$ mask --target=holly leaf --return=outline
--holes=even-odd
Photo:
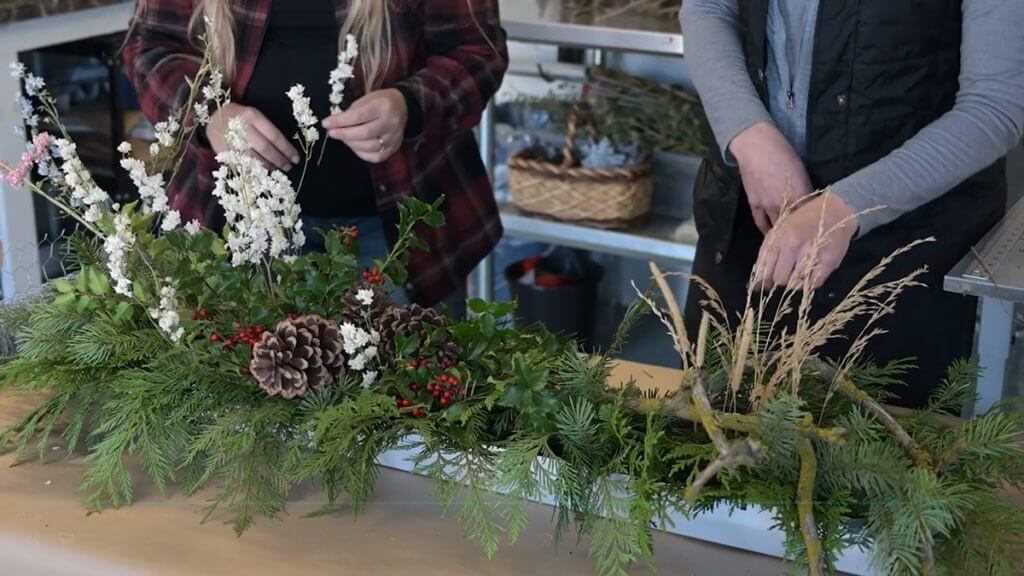
[[[88,269],[88,285],[91,293],[97,295],[104,295],[110,290],[110,283],[105,274],[101,273],[94,269]]]
[[[54,280],[49,283],[51,287],[61,294],[71,294],[74,290],[74,286],[67,280],[62,278]]]
[[[121,322],[129,320],[134,316],[134,307],[130,303],[122,301],[117,306],[115,310],[115,319]]]

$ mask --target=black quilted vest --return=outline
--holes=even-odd
[[[849,175],[890,153],[927,125],[952,108],[958,89],[962,16],[960,0],[821,0],[815,42],[808,114],[807,168],[814,185],[820,189]],[[994,223],[1005,208],[1006,186],[1005,161],[1001,160],[938,199],[855,241],[859,245],[879,243],[878,249],[929,235],[942,235],[954,245],[970,245]],[[707,242],[721,255],[727,252],[731,239],[732,225],[742,191],[738,171],[724,164],[717,149],[705,160],[695,188],[695,213],[702,243]],[[765,69],[767,55],[766,34],[769,0],[739,0],[740,26],[750,75],[762,99],[766,99]]]

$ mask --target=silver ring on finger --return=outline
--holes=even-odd
[[[379,147],[379,152],[383,153],[384,152],[385,152],[388,146],[387,145],[383,136],[379,136],[381,137],[378,137]]]

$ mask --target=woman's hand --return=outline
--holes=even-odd
[[[802,161],[788,141],[774,125],[762,122],[748,128],[734,138],[729,147],[738,162],[740,173],[755,223],[761,232],[767,235],[780,216],[784,208],[792,208],[813,191],[809,176]]]
[[[840,266],[858,229],[857,215],[853,207],[829,190],[817,196],[809,199],[782,219],[770,232],[762,245],[755,269],[755,283],[764,288],[774,285],[798,290],[808,285],[815,289],[820,288],[831,274]]]
[[[402,145],[408,114],[405,98],[400,91],[393,89],[386,89],[369,93],[352,104],[347,110],[324,119],[323,125],[330,137],[341,141],[348,145],[359,158],[371,163],[380,163],[391,157]]]
[[[272,123],[257,109],[230,102],[218,110],[212,115],[206,130],[207,137],[215,153],[220,153],[228,148],[225,137],[231,118],[240,117],[245,120],[247,128],[247,139],[251,147],[251,153],[271,169],[278,169],[286,172],[291,170],[294,164],[298,164],[302,158],[297,150],[273,123]]]

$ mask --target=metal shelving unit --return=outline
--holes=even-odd
[[[509,40],[521,42],[585,49],[596,53],[598,62],[602,51],[617,51],[676,57],[682,57],[684,50],[683,38],[675,19],[628,16],[619,16],[599,21],[577,18],[564,0],[500,0],[502,21]],[[502,221],[508,236],[528,239],[611,254],[670,263],[690,264],[694,256],[697,234],[692,222],[655,214],[629,228],[617,230],[609,230],[568,223],[561,223],[526,214],[509,205],[501,206]],[[494,116],[490,106],[483,116],[480,131],[481,151],[486,164],[493,172],[494,158]],[[493,258],[488,258],[477,271],[478,295],[489,300],[493,294],[494,270]]]
[[[975,415],[986,411],[1002,399],[1006,381],[1007,365],[1016,324],[1019,320],[1015,316],[1015,304],[1024,302],[1024,199],[1012,207],[1002,221],[982,239],[973,252],[967,255],[945,276],[944,287],[947,291],[979,297],[981,311],[977,342],[977,354],[982,370],[977,386],[978,400],[974,408]]]
[[[683,57],[683,40],[678,23],[672,18],[655,18],[623,15],[599,21],[575,18],[571,8],[562,0],[500,0],[502,22],[510,40],[525,42],[587,49],[610,50]]]
[[[528,214],[511,205],[502,205],[501,212],[506,234],[524,239],[632,258],[649,259],[671,264],[691,264],[694,258],[697,232],[692,220],[683,221],[679,219],[656,214],[651,214],[642,221],[624,229],[603,229],[573,223],[550,220]]]

